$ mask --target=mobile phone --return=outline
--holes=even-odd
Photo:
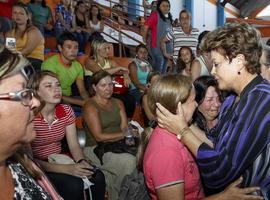
[[[9,48],[15,49],[16,47],[16,40],[17,39],[8,37],[7,39],[6,37],[6,47]]]

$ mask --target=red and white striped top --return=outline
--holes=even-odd
[[[34,125],[36,132],[36,136],[35,140],[31,144],[33,152],[34,158],[43,160],[47,160],[49,155],[52,154],[57,153],[61,153],[61,140],[64,138],[65,134],[66,127],[74,123],[75,123],[75,115],[72,109],[69,105],[60,104],[56,106],[55,111],[55,118],[52,124],[49,124],[41,114],[41,113],[35,117],[34,121]]]

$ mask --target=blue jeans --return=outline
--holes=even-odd
[[[152,58],[152,66],[154,71],[157,71],[161,73],[161,74],[165,74],[167,69],[167,65],[168,61],[167,60],[163,55],[160,49],[161,48],[150,48],[150,51],[149,52]]]

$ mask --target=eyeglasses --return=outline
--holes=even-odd
[[[31,103],[34,96],[34,93],[32,89],[25,89],[20,91],[7,93],[0,94],[0,99],[7,100],[17,101],[21,101],[21,103],[25,106],[29,106]]]

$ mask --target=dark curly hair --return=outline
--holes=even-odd
[[[245,66],[248,72],[252,74],[260,73],[260,65],[259,61],[262,53],[262,47],[261,38],[259,32],[252,26],[245,23],[228,23],[221,27],[220,27],[213,31],[207,34],[203,40],[201,46],[203,51],[209,52],[213,50],[217,51],[225,57],[229,59],[230,63],[239,53],[245,56],[246,63]]]

